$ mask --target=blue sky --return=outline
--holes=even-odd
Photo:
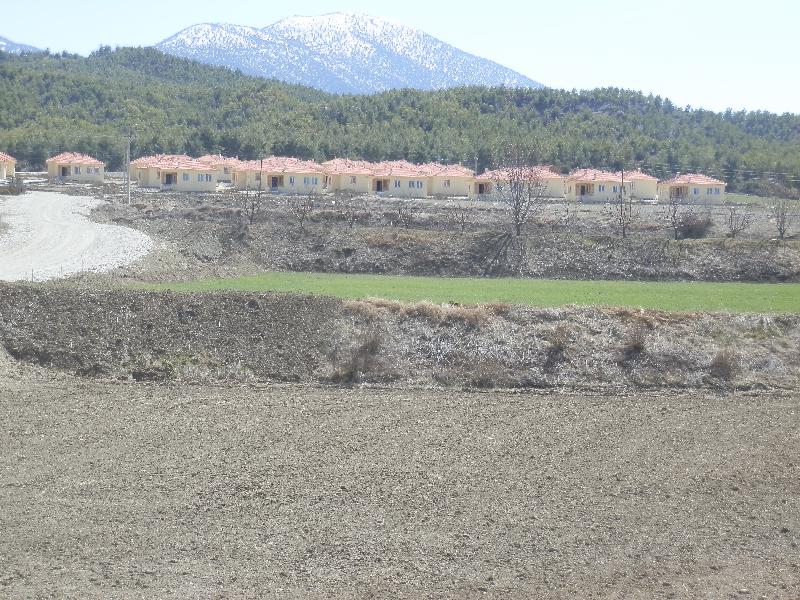
[[[103,0],[83,0],[73,7],[53,0],[28,0],[2,12],[0,34],[17,42],[86,54],[102,45],[151,45],[197,22],[227,22],[260,27],[294,14],[311,15],[333,12],[356,12],[392,18],[423,30],[462,49],[499,62],[549,86],[568,89],[587,89],[612,85],[670,97],[676,104],[719,110],[727,108],[800,113],[800,43],[796,42],[800,4],[794,0],[765,0],[750,2],[707,0],[673,0],[657,3],[640,0],[515,2],[503,0],[477,3],[406,0],[386,3],[351,0],[296,0],[290,3],[237,0],[142,0],[114,3]]]

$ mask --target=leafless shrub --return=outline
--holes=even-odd
[[[260,189],[256,192],[252,192],[248,189],[242,193],[238,193],[236,202],[240,209],[241,216],[245,218],[248,225],[252,225],[258,216],[263,212],[265,203],[263,194]]]
[[[794,200],[779,198],[770,207],[770,212],[778,234],[781,241],[785,238],[790,226],[794,219],[798,217],[798,202]]]
[[[409,229],[414,222],[415,216],[418,211],[416,207],[411,204],[398,204],[395,210],[396,219],[395,223],[407,230]]]
[[[710,366],[709,371],[712,377],[723,380],[729,380],[733,378],[736,372],[738,365],[738,360],[736,354],[731,350],[726,348],[719,351],[712,360]]]
[[[622,238],[626,238],[629,231],[640,218],[640,207],[627,192],[623,179],[623,183],[619,188],[619,192],[606,207],[606,211],[613,223],[619,231]]]
[[[363,335],[350,347],[340,354],[338,353],[333,357],[334,362],[338,363],[330,380],[336,383],[351,384],[359,383],[375,370],[378,364],[378,356],[383,344],[382,335],[376,330],[371,330]]]
[[[473,210],[469,208],[461,206],[453,206],[448,211],[448,217],[450,222],[463,234],[472,223],[474,217]]]
[[[637,319],[627,330],[623,341],[622,354],[624,362],[632,361],[637,359],[645,352],[649,328],[646,322]]]
[[[543,367],[545,372],[552,372],[558,364],[562,363],[565,359],[567,350],[571,342],[572,334],[568,326],[562,323],[557,325],[547,334],[547,339],[550,345],[546,352],[545,361]]]
[[[747,211],[741,212],[737,205],[730,205],[728,208],[727,224],[729,236],[733,239],[751,227],[753,223],[753,213]]]
[[[311,196],[301,196],[297,197],[287,197],[284,204],[287,215],[298,224],[300,231],[303,232],[305,223],[315,210],[316,206],[315,199]]]
[[[708,214],[699,215],[693,212],[684,215],[679,225],[679,233],[681,238],[688,239],[699,239],[705,237],[713,226],[713,221]]]

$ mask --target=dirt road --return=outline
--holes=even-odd
[[[39,281],[70,275],[83,271],[102,272],[134,262],[148,253],[153,243],[150,237],[136,230],[115,225],[94,223],[87,218],[91,210],[103,201],[88,197],[71,196],[48,192],[30,192],[21,196],[0,198],[0,220],[8,226],[0,232],[0,280],[14,281],[31,279]]]
[[[293,386],[165,386],[98,383],[64,377],[49,382],[43,372],[29,379],[0,379],[4,416],[0,439],[0,595],[5,598],[60,597],[93,598],[796,598],[800,583],[800,474],[798,470],[800,411],[796,397],[775,395],[580,396],[320,388]]]

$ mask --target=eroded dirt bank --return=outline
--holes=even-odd
[[[186,294],[124,290],[101,291],[72,286],[0,285],[0,346],[14,359],[85,376],[125,380],[193,382],[214,381],[248,382],[287,381],[481,388],[645,389],[650,388],[798,389],[800,365],[800,315],[675,314],[652,311],[588,308],[541,309],[500,305],[474,306],[406,305],[381,301],[349,302],[331,298],[283,294],[226,293]]]
[[[0,434],[0,594],[6,598],[273,598],[796,598],[799,587],[800,475],[798,468],[800,414],[796,394],[648,394],[606,395],[481,393],[356,389],[287,385],[188,386],[100,383],[65,375],[5,376],[0,372],[3,424]]]

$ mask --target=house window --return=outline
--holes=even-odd
[[[605,185],[600,184],[599,186],[598,184],[598,191],[600,192],[604,192],[605,190]]]
[[[451,186],[451,181],[449,180],[445,180],[444,183],[444,187],[446,188],[450,188]]]
[[[294,186],[295,182],[295,178],[294,176],[290,176],[289,179],[289,184],[292,186]],[[307,178],[305,178],[303,183],[307,183]]]
[[[355,176],[351,176],[353,177],[350,177],[350,182],[353,186],[354,185],[357,183],[357,178]]]
[[[423,186],[423,182],[421,181],[417,181],[416,184],[417,189],[421,189]]]
[[[714,195],[720,195],[720,188],[714,188]]]
[[[187,173],[183,173],[182,175],[182,179],[184,182],[188,182],[190,178],[189,174]]]
[[[73,171],[74,174],[81,174],[81,167],[79,166],[74,166]]]
[[[415,183],[416,182],[410,181],[408,183],[408,187],[411,188],[413,188]]]
[[[198,174],[197,176],[197,180],[198,182],[202,182],[204,179],[204,178],[203,174]]]
[[[394,180],[394,186],[395,188],[399,188],[401,187],[401,183],[400,180]]]
[[[312,180],[312,184],[314,185],[318,185],[319,180],[318,177],[313,177]]]
[[[699,195],[699,188],[693,188],[693,194],[695,195]]]

